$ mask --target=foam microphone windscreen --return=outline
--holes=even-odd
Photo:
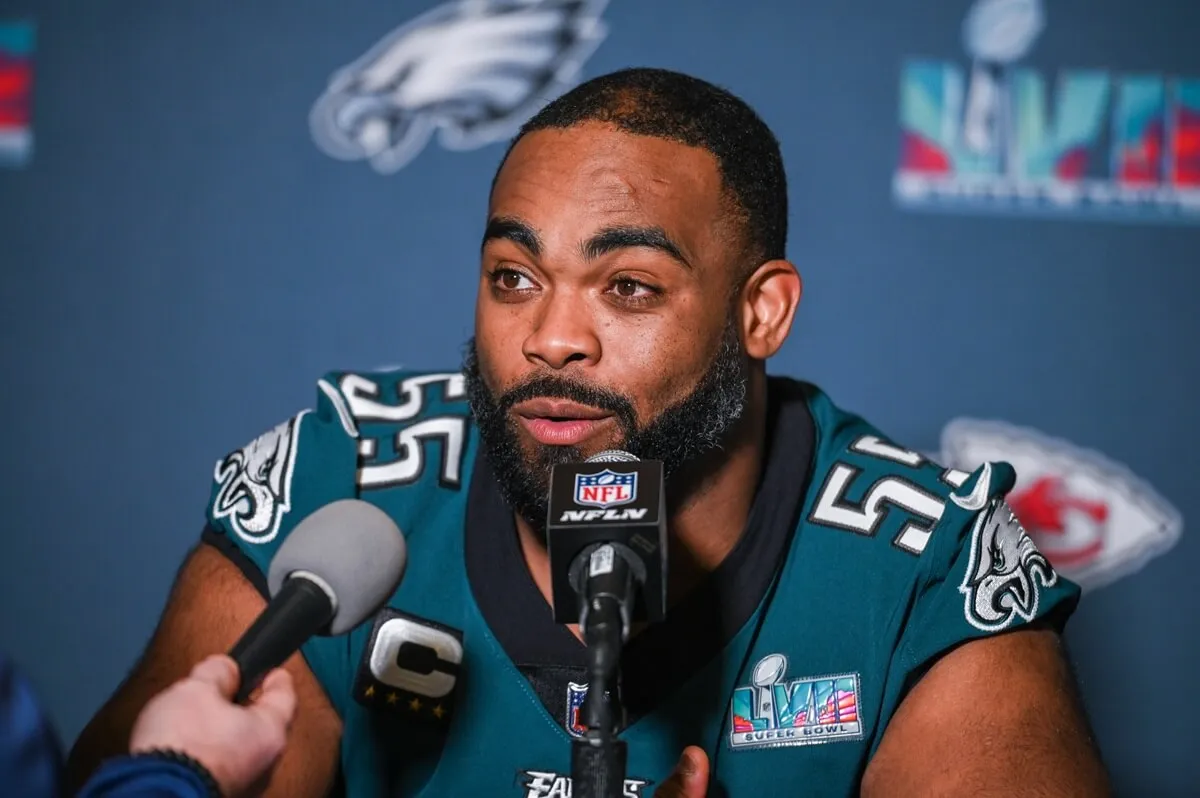
[[[299,570],[324,582],[335,598],[335,613],[326,634],[339,635],[349,631],[370,617],[394,592],[404,573],[407,557],[406,543],[400,530],[388,515],[370,503],[356,499],[343,499],[324,506],[302,520],[288,536],[271,561],[268,576],[270,595],[275,596],[288,577]]]
[[[613,450],[605,450],[591,456],[585,462],[589,463],[602,462],[637,462],[640,458],[628,452],[621,450],[611,449]]]

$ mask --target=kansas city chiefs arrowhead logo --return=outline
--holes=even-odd
[[[1086,589],[1095,589],[1136,571],[1175,545],[1183,529],[1179,511],[1126,467],[1102,455],[1044,435],[1036,431],[1004,423],[963,418],[950,422],[942,432],[941,463],[970,472],[987,462],[1006,461],[1015,468],[1019,480],[1006,501],[1054,568]]]

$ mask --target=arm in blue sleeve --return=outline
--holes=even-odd
[[[62,752],[56,737],[43,714],[32,688],[6,657],[0,656],[0,784],[4,795],[18,795],[24,798],[58,798],[61,793]],[[77,798],[211,798],[209,788],[199,774],[183,764],[150,756],[117,758],[106,762],[87,783]]]
[[[76,798],[210,798],[212,794],[198,774],[182,764],[152,757],[122,757],[107,761],[84,786]]]
[[[0,656],[0,781],[4,793],[32,798],[57,798],[61,788],[62,753],[57,739],[45,717],[30,685],[17,671],[6,657]]]

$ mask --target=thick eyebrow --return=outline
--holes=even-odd
[[[530,225],[519,219],[512,217],[492,217],[488,222],[481,244],[481,250],[492,240],[506,239],[520,245],[535,257],[540,255],[542,250],[541,242],[537,233]]]
[[[664,252],[689,271],[694,267],[683,254],[681,249],[661,227],[618,226],[602,230],[583,244],[583,253],[588,260],[593,260],[611,252],[627,248],[649,248]],[[493,240],[509,240],[521,246],[534,256],[540,256],[542,251],[541,240],[534,228],[524,221],[514,217],[494,217],[488,222],[481,244],[481,249]]]
[[[694,267],[683,254],[680,248],[661,227],[653,227],[620,226],[602,230],[586,242],[583,247],[585,257],[590,260],[620,249],[629,248],[649,248],[664,252],[689,271]]]

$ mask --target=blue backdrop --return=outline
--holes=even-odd
[[[316,377],[331,368],[455,367],[471,327],[477,255],[489,180],[504,147],[445,148],[436,137],[391,175],[362,160],[333,159],[315,143],[308,114],[336,71],[435,4],[264,0],[254,4],[17,2],[0,1],[0,125],[33,136],[28,152],[0,135],[9,167],[0,172],[0,326],[3,537],[0,541],[0,642],[30,673],[69,742],[131,665],[153,627],[178,563],[198,537],[215,459],[313,401]],[[1200,336],[1200,212],[1180,210],[1200,117],[1189,80],[1154,83],[1158,76],[1200,77],[1200,5],[1169,0],[1053,0],[1038,23],[1036,3],[999,0],[984,10],[1041,30],[1029,48],[993,27],[982,45],[963,37],[968,0],[812,3],[759,0],[615,0],[576,13],[598,15],[605,34],[581,66],[583,78],[633,64],[676,68],[729,87],[756,107],[780,137],[791,182],[791,255],[807,281],[797,327],[772,370],[812,380],[907,444],[937,452],[943,426],[960,415],[1011,422],[1105,453],[1181,508],[1200,476],[1200,418],[1194,410]],[[1190,795],[1200,782],[1195,716],[1200,709],[1199,544],[1186,530],[1174,546],[1132,573],[1089,591],[1067,634],[1100,742],[1123,795]],[[997,130],[1010,132],[1007,166],[990,165],[930,128],[939,120],[961,121],[952,90],[989,44],[1004,50],[973,74],[1012,89]],[[1107,155],[1124,142],[1143,160],[1173,147],[1167,168],[1180,173],[1151,199],[1099,200],[1137,170]],[[1005,200],[1005,180],[1012,175],[1080,179],[1096,191],[1064,210],[1041,198]],[[901,167],[938,197],[922,199],[893,187]],[[1056,79],[1064,71],[1088,70],[1101,84]],[[1039,79],[1044,90],[1045,129],[1036,127]],[[1108,89],[1101,105],[1089,104],[1088,85]]]

